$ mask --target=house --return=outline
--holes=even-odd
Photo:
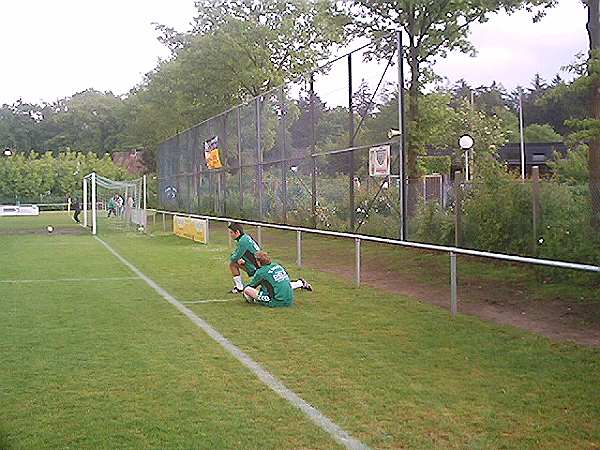
[[[539,166],[541,174],[550,172],[547,162],[553,160],[555,153],[565,156],[569,150],[565,144],[561,142],[556,142],[552,143],[524,143],[525,162],[525,166],[527,177],[531,172],[532,166]],[[520,143],[511,143],[505,145],[499,149],[498,154],[500,161],[505,162],[509,170],[521,172],[521,148]],[[455,150],[449,148],[445,149],[434,148],[432,147],[427,149],[427,156],[451,156],[455,154]],[[463,169],[463,159],[459,161],[454,161],[452,165],[452,172]]]
[[[548,173],[549,169],[546,162],[553,160],[555,152],[565,157],[568,151],[568,149],[564,143],[558,142],[553,143],[524,143],[525,163],[526,176],[530,176],[532,166],[539,166],[541,173]],[[506,145],[499,149],[499,155],[501,160],[505,161],[510,170],[521,171],[521,148],[520,143],[511,143]]]

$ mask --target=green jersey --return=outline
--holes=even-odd
[[[251,276],[255,273],[258,266],[255,256],[260,250],[260,248],[256,242],[247,234],[242,234],[236,239],[237,245],[230,257],[230,262],[237,262],[240,258],[244,260],[247,273]]]
[[[260,267],[254,275],[248,285],[255,288],[260,287],[258,301],[264,305],[273,307],[282,306],[290,306],[293,302],[293,291],[288,274],[282,266],[274,262],[270,264]]]

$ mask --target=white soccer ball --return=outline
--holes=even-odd
[[[144,232],[144,227],[141,225],[140,224],[137,228],[137,231],[141,233]]]
[[[47,227],[47,231],[48,233],[52,233],[54,231],[54,227],[52,225],[48,225]]]

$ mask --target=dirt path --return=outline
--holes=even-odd
[[[550,300],[536,301],[518,285],[510,285],[487,281],[480,284],[459,280],[459,313],[475,316],[500,324],[518,327],[542,335],[559,342],[569,341],[579,344],[600,348],[600,302],[587,303],[569,302],[561,300]],[[415,277],[398,270],[371,270],[372,265],[365,261],[361,273],[361,282],[365,285],[404,295],[448,309],[450,301],[449,286],[442,287],[419,281]],[[331,273],[353,281],[353,264],[348,264],[348,260],[340,259],[333,263],[324,258],[311,258],[305,262],[309,267]]]

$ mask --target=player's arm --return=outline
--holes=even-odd
[[[259,287],[264,278],[264,277],[259,269],[254,275],[251,280],[250,280],[246,286],[247,287],[251,287],[255,288]]]
[[[242,243],[238,242],[237,246],[236,247],[232,253],[229,258],[231,262],[236,262],[241,258],[245,251],[245,249]]]

